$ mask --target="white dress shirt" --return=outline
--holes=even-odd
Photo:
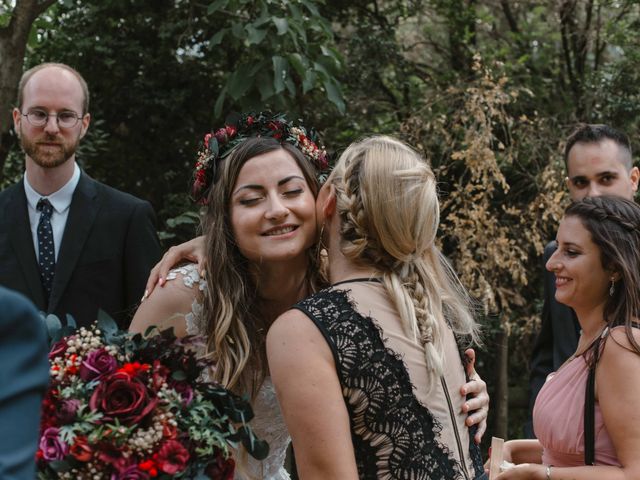
[[[27,200],[29,217],[32,236],[36,258],[39,258],[39,254],[37,232],[37,228],[41,214],[36,208],[38,203],[41,198],[45,198],[49,200],[53,208],[51,219],[54,241],[55,258],[57,262],[61,242],[63,236],[74,191],[78,184],[80,177],[80,170],[76,162],[74,165],[74,171],[70,180],[61,188],[57,191],[47,196],[43,196],[37,193],[29,183],[26,172],[24,176],[24,186]]]

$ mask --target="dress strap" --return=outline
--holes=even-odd
[[[373,282],[382,283],[382,278],[378,277],[359,277],[361,278],[356,278],[343,280],[332,284],[331,286],[334,287],[343,284],[347,283],[366,282]]]

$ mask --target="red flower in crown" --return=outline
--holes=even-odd
[[[255,114],[248,114],[233,122],[229,122],[223,127],[208,133],[204,138],[203,148],[198,152],[198,158],[195,168],[192,189],[192,198],[200,204],[206,204],[206,198],[212,183],[217,177],[215,172],[220,161],[228,156],[231,151],[246,139],[250,137],[260,136],[271,137],[280,142],[286,142],[299,149],[318,171],[319,178],[326,178],[326,170],[329,166],[325,150],[321,148],[312,140],[313,131],[308,131],[303,127],[287,120],[283,114],[272,114],[267,111]],[[216,139],[217,145],[212,146],[212,138]]]

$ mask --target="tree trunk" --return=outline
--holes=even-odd
[[[55,0],[17,0],[13,9],[11,19],[8,25],[0,29],[0,84],[0,178],[8,152],[13,143],[14,139],[10,132],[12,122],[11,111],[17,96],[17,86],[23,71],[24,57],[31,27],[36,18],[55,2]]]
[[[494,436],[501,438],[506,439],[508,434],[508,414],[509,408],[508,403],[509,399],[508,390],[508,359],[509,351],[508,342],[509,338],[507,333],[503,329],[496,337],[497,359],[497,369],[496,384],[492,403],[494,415]]]

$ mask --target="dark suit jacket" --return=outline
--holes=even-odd
[[[58,256],[50,300],[46,301],[40,279],[38,266],[29,223],[26,197],[23,182],[19,182],[0,193],[0,285],[19,291],[31,299],[40,310],[60,316],[63,320],[67,313],[71,314],[79,325],[89,325],[95,320],[99,307],[110,314],[122,328],[127,328],[132,309],[141,298],[149,271],[161,256],[155,226],[155,216],[149,203],[100,183],[82,173],[73,196]]]
[[[35,455],[38,444],[41,402],[49,379],[48,352],[44,323],[31,303],[21,295],[0,287],[0,480],[22,480],[35,478]]]
[[[548,375],[559,368],[576,350],[580,333],[580,327],[575,314],[571,308],[559,303],[555,299],[555,275],[544,268],[544,302],[543,306],[541,328],[534,346],[530,367],[530,410],[529,415],[530,419],[537,396]],[[555,242],[551,242],[545,247],[544,256],[544,266],[555,251],[557,247]],[[530,424],[529,428],[525,427],[525,435],[531,438],[535,434]]]

